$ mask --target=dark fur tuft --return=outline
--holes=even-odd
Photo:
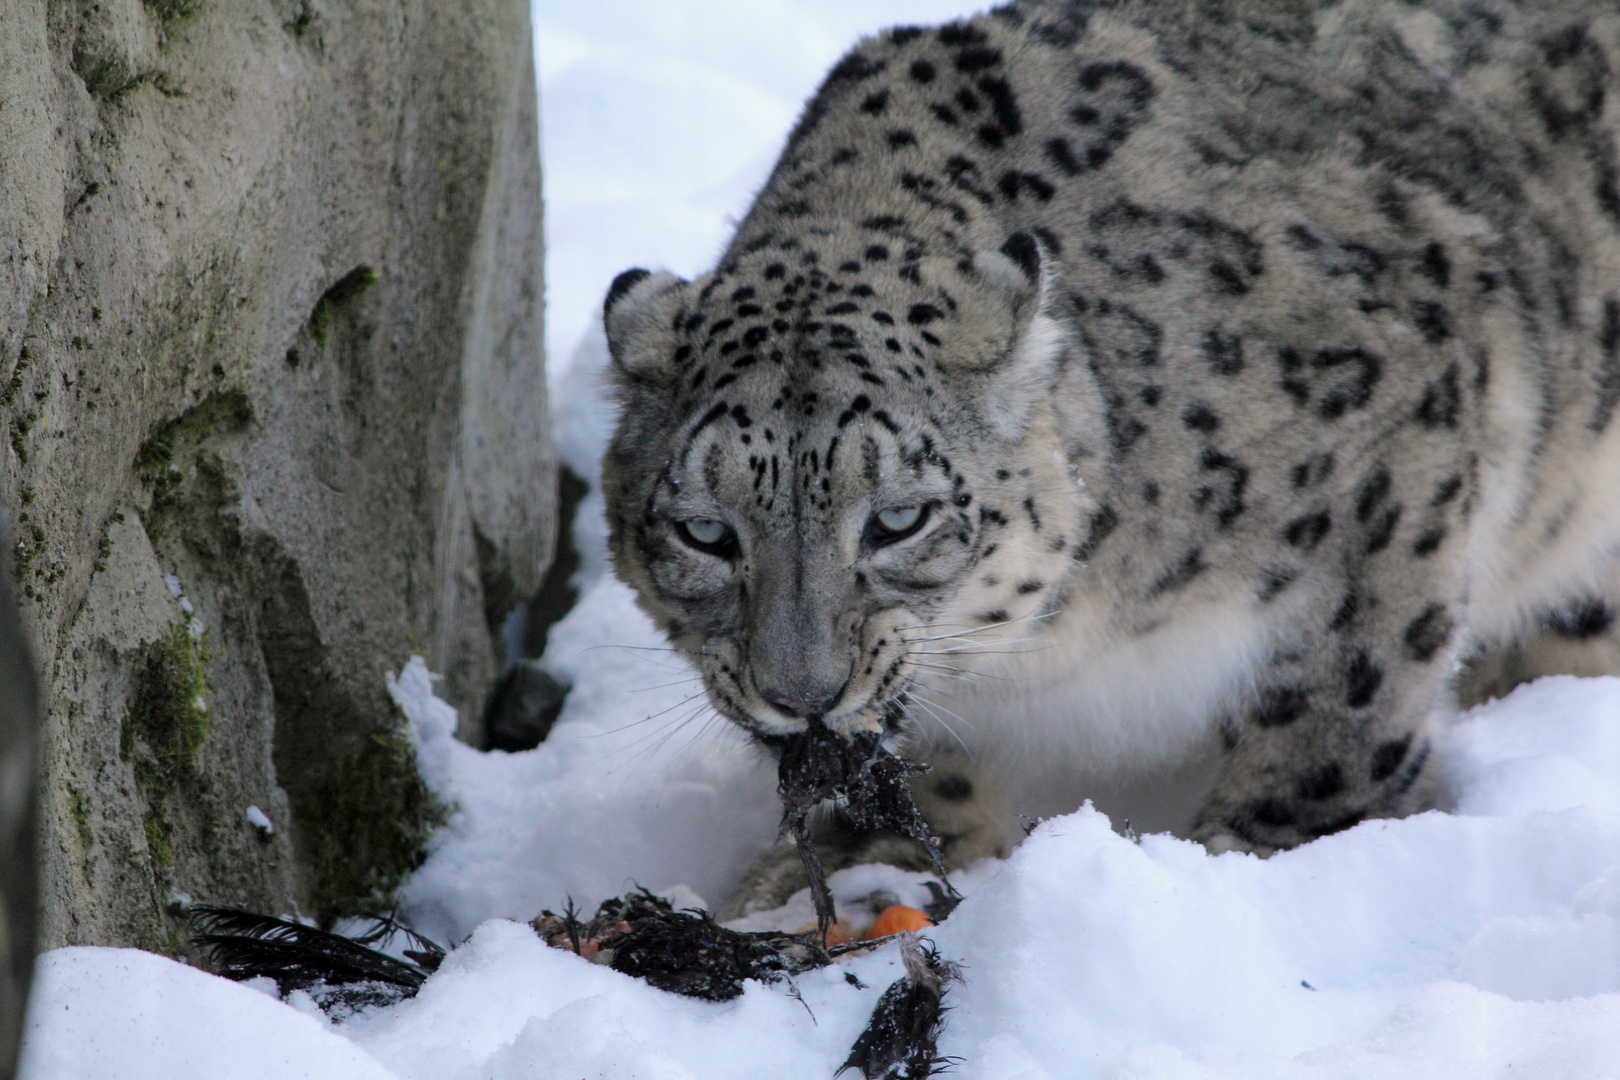
[[[1020,230],[1011,234],[1000,249],[1000,253],[1012,260],[1032,283],[1038,283],[1041,269],[1041,254],[1038,240],[1029,232]]]
[[[641,281],[651,276],[651,272],[641,268],[632,268],[617,275],[612,282],[604,301],[603,309],[604,317],[611,312],[612,308]]]

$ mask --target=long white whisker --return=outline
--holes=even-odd
[[[1018,677],[989,672],[975,671],[947,664],[933,663],[909,658],[914,667],[940,673],[967,682],[974,683],[980,680],[990,680],[1003,683],[1017,683],[1025,681]]]
[[[678,648],[671,646],[637,646],[615,643],[605,643],[587,647],[585,651],[594,651],[600,649],[620,649],[634,651],[640,651],[674,653],[691,656],[700,655],[692,650]]]
[[[699,698],[706,698],[706,690],[700,690],[661,710],[617,728],[595,733],[584,737],[589,738],[598,738],[622,732],[646,723],[682,707]]]
[[[630,761],[607,770],[607,775],[611,775],[621,769],[627,769],[624,779],[627,783],[635,771],[652,759],[664,745],[677,734],[701,715],[708,703],[705,702],[678,722],[672,725]],[[628,749],[654,736],[648,736],[620,750]]]
[[[1040,647],[1045,647],[1050,644],[1050,639],[1038,635],[1011,639],[994,639],[983,641],[969,641],[962,639],[940,639],[940,642],[916,641],[904,641],[908,645],[937,644],[954,641],[961,643],[929,650],[915,650],[919,652],[930,652],[941,653],[981,651],[993,646],[1007,646],[1031,643],[1041,643]]]
[[[929,701],[928,704],[937,709],[943,711],[970,729],[977,729],[976,725],[948,707],[937,701]],[[925,700],[912,691],[906,691],[920,702]]]
[[[1030,635],[1017,638],[1000,638],[985,640],[976,640],[961,636],[937,639],[932,641],[923,639],[911,640],[904,639],[908,645],[935,645],[945,642],[960,642],[964,647],[975,648],[991,645],[1005,645],[1036,641],[1045,641],[1050,640],[1043,635]]]
[[[659,738],[672,730],[677,730],[696,716],[703,707],[701,703],[679,720],[673,720],[616,748],[608,753],[618,753],[627,752]]]
[[[643,693],[688,684],[695,681],[701,681],[702,675],[695,673],[685,678],[651,686],[636,688],[628,691],[632,693]]]
[[[681,748],[669,764],[672,766],[685,760],[692,751],[700,742],[716,721],[725,719],[718,712],[711,710],[711,715],[705,720],[685,746]]]
[[[975,682],[976,678],[972,673],[965,673],[960,669],[943,665],[912,661],[913,666],[919,669],[933,671],[950,678],[966,682]]]
[[[934,705],[910,691],[906,691],[904,695],[927,712],[933,719],[937,723],[947,731],[951,736],[964,750],[968,749],[967,744],[949,723],[935,710]]]
[[[1030,648],[1014,649],[995,649],[988,646],[1005,644],[1000,642],[988,642],[983,645],[958,647],[946,649],[928,650],[916,650],[916,655],[939,655],[943,656],[969,654],[976,655],[1026,655],[1042,651],[1052,647],[1052,643],[1037,644]],[[1011,644],[1024,644],[1023,640]]]
[[[962,696],[947,689],[941,686],[930,683],[919,683],[918,686],[926,688],[931,694],[941,695],[959,703],[963,701]]]
[[[964,637],[982,633],[1002,627],[1052,618],[1057,612],[1040,613],[997,622],[970,627],[958,635],[943,635],[942,637],[960,636]],[[894,632],[903,634],[911,630],[925,629],[930,630],[947,629],[963,624],[933,624],[926,626],[900,627]],[[911,639],[921,641],[938,640],[929,638]]]

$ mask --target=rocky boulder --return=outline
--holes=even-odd
[[[423,654],[470,727],[501,663],[501,622],[536,589],[552,552],[555,493],[541,358],[540,177],[528,0],[0,0],[0,502],[9,516],[24,629],[42,673],[42,944],[128,944],[181,953],[185,897],[329,919],[376,904],[418,860],[424,835],[444,813],[422,786],[383,676]]]

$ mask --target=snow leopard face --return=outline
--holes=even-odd
[[[722,714],[758,735],[792,734],[816,718],[837,732],[895,727],[914,679],[961,666],[956,654],[987,642],[1051,604],[1075,553],[1077,504],[1067,462],[1030,421],[1045,405],[1038,390],[1065,347],[1043,310],[1042,253],[1033,236],[1017,233],[998,250],[946,258],[875,238],[868,231],[768,240],[695,283],[633,270],[614,282],[605,317],[625,411],[603,470],[615,566],[674,642],[696,657],[711,701]]]

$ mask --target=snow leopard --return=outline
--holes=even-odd
[[[1611,672],[1620,523],[1620,10],[1582,0],[1153,0],[1023,0],[942,27],[898,27],[860,41],[826,76],[714,270],[694,280],[635,268],[614,280],[603,307],[620,416],[602,471],[614,568],[697,670],[714,710],[764,742],[820,724],[834,733],[881,732],[925,755],[953,748],[957,764],[928,780],[940,815],[972,794],[974,769],[1015,794],[1040,775],[1129,773],[1213,747],[1213,770],[1183,831],[1212,850],[1267,853],[1443,800],[1433,753],[1456,706],[1457,672],[1481,651],[1548,635],[1595,650]],[[943,840],[962,842],[956,862],[1000,849],[971,822]],[[1473,678],[1474,694],[1502,680],[1500,666]]]

